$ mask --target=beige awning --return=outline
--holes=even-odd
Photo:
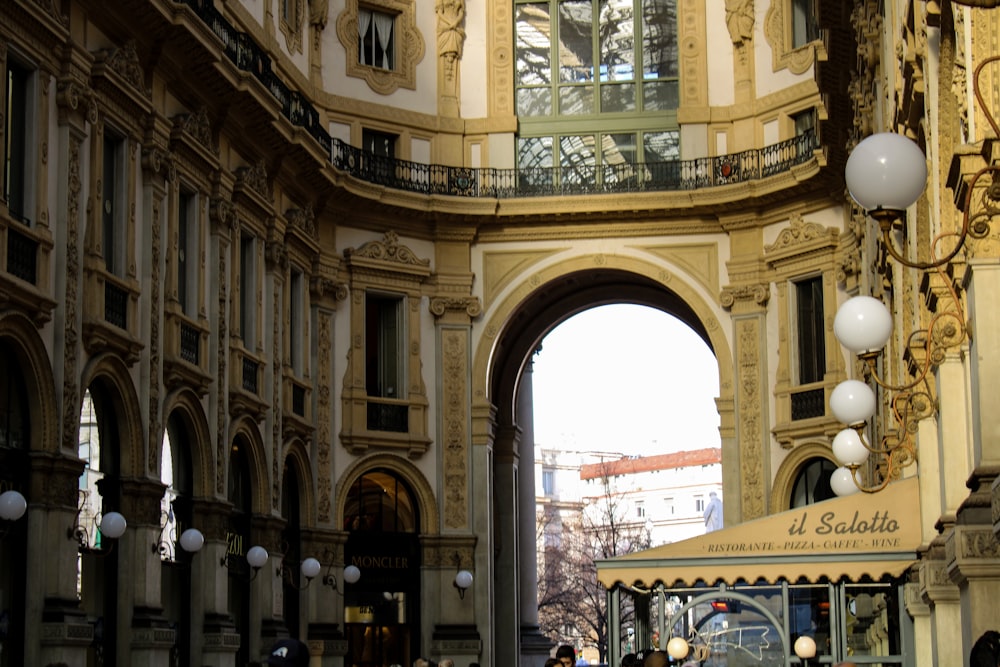
[[[914,563],[921,540],[919,497],[916,477],[892,483],[878,494],[861,493],[833,499],[748,522],[679,542],[597,563],[598,579],[607,588],[620,583],[648,588],[659,582],[667,586],[692,585],[700,581],[707,584],[785,580],[794,581],[802,577],[814,582],[826,577],[834,581],[845,577],[856,580],[867,574],[877,579],[885,575],[899,576]]]

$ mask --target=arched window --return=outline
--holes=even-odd
[[[815,457],[807,461],[801,468],[793,484],[790,508],[798,508],[835,497],[830,484],[830,478],[837,466],[830,460],[820,457]]]
[[[415,504],[413,496],[405,482],[392,472],[384,470],[372,470],[360,476],[352,486],[345,507],[345,529],[351,531],[419,532],[418,517],[415,511]]]

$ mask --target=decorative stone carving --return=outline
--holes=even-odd
[[[768,285],[764,284],[755,284],[724,288],[720,295],[720,302],[723,307],[730,310],[738,300],[752,300],[756,305],[763,306],[768,303],[770,296],[770,290]]]
[[[356,249],[350,248],[345,249],[344,254],[345,258],[366,258],[419,267],[428,267],[431,260],[418,258],[412,250],[405,246],[398,243],[398,234],[392,230],[384,234],[382,241],[370,241]]]
[[[115,72],[145,98],[151,98],[151,92],[144,88],[144,73],[141,66],[136,48],[136,40],[130,40],[121,47],[102,51],[98,55],[98,61],[103,60]]]
[[[198,144],[214,155],[218,155],[218,151],[212,140],[211,125],[206,107],[201,107],[198,111],[193,114],[179,114],[174,118],[175,122],[175,126],[179,128],[193,139]]]
[[[271,193],[268,184],[268,178],[266,164],[263,158],[255,164],[250,166],[239,167],[235,171],[238,185],[244,186],[261,196],[266,201],[271,202]]]
[[[448,311],[463,311],[471,318],[478,317],[482,311],[482,306],[480,300],[476,297],[433,297],[430,302],[430,311],[437,317],[441,317]]]
[[[301,230],[304,234],[310,237],[315,237],[314,213],[311,206],[308,206],[304,209],[290,209],[285,213],[290,227]]]
[[[804,221],[801,215],[796,214],[790,217],[789,226],[780,232],[774,244],[765,246],[765,252],[770,253],[777,250],[790,248],[813,240],[829,238],[831,229],[817,223]]]

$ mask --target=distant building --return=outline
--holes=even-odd
[[[622,510],[623,518],[645,523],[649,526],[652,546],[678,541],[705,533],[704,513],[711,492],[715,491],[722,498],[721,448],[708,448],[648,456],[623,456],[619,453],[566,451],[536,447],[536,496],[539,512],[548,514],[547,529],[550,533],[558,532],[553,517],[559,517],[558,522],[567,525],[578,525],[586,508],[595,506],[610,493],[614,495]]]

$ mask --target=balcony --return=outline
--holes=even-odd
[[[246,413],[256,420],[264,419],[268,406],[261,394],[263,379],[264,361],[243,349],[241,340],[234,339],[230,349],[230,377],[229,406],[231,415],[235,417]]]
[[[321,123],[320,114],[307,99],[281,81],[273,70],[271,57],[246,33],[238,31],[211,2],[204,0],[182,0],[221,41],[226,56],[239,69],[253,76],[280,105],[283,117],[315,139],[336,169],[361,181],[399,191],[429,195],[500,199],[620,193],[687,191],[745,183],[778,175],[816,159],[815,152],[822,147],[816,132],[811,130],[793,138],[767,147],[714,157],[654,163],[501,169],[458,167],[425,164],[372,155],[332,137]],[[744,202],[745,196],[741,193],[737,198]]]
[[[165,314],[164,327],[164,383],[171,388],[189,386],[194,387],[202,397],[207,393],[212,377],[207,366],[207,354],[210,330],[207,323],[193,320],[168,307]]]
[[[29,221],[6,208],[6,202],[0,199],[0,292],[8,303],[22,308],[38,326],[51,320],[55,304],[48,293],[48,265],[53,243],[47,229],[31,225]]]

